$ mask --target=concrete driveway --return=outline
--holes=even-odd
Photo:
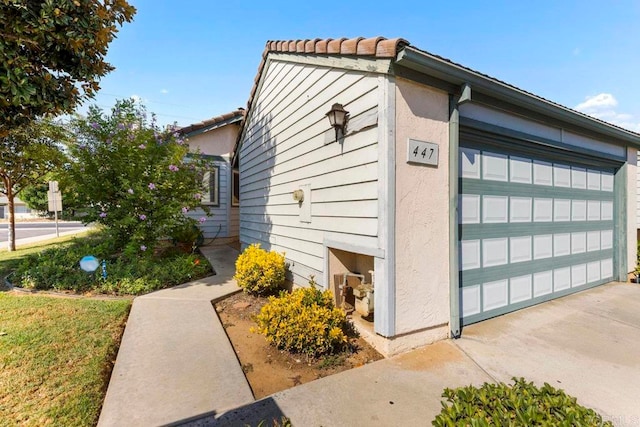
[[[613,283],[473,325],[465,328],[461,339],[455,341],[455,345],[496,381],[509,382],[512,377],[524,377],[538,384],[546,382],[578,398],[579,403],[595,409],[618,426],[640,426],[640,285],[633,284]]]
[[[293,425],[316,426],[350,426],[429,425],[441,409],[440,402],[443,388],[490,382],[511,382],[512,377],[523,377],[540,385],[546,382],[578,398],[579,403],[595,409],[617,426],[640,426],[640,285],[613,283],[466,327],[461,339],[442,341],[405,354],[295,387],[242,407],[189,425],[237,426],[285,415],[292,420]]]

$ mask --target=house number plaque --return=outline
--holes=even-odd
[[[428,142],[411,139],[408,140],[407,162],[410,163],[423,164],[437,166],[438,162],[439,147],[437,144]]]

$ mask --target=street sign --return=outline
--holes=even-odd
[[[48,209],[50,212],[54,212],[55,223],[56,229],[56,236],[59,237],[58,218],[58,212],[62,210],[62,198],[61,193],[58,188],[58,181],[49,181],[49,190],[47,194],[48,198]]]
[[[57,212],[62,211],[63,207],[62,206],[62,198],[61,193],[60,191],[56,191],[54,192],[50,190],[47,194],[48,198],[48,210],[51,212]],[[57,181],[56,184],[57,186]]]

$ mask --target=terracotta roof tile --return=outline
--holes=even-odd
[[[323,40],[319,40],[315,45],[315,53],[320,54],[326,54],[327,52],[327,48],[329,41],[329,39],[325,39]]]
[[[199,130],[236,118],[240,119],[244,117],[245,111],[243,108],[240,108],[231,112],[208,119],[201,122],[196,123],[183,127],[178,130],[181,134],[185,135],[192,132]]]
[[[346,40],[341,44],[340,49],[340,53],[344,55],[353,55],[357,54],[358,46],[359,42],[365,38],[362,37]]]
[[[357,50],[356,55],[376,55],[377,49],[377,44],[385,39],[382,37],[373,37],[375,38],[362,39],[357,45]]]
[[[305,53],[317,53],[316,50],[316,46],[320,40],[321,39],[317,38],[313,40],[307,40],[305,44]]]
[[[385,58],[393,58],[402,47],[409,45],[409,42],[401,38],[387,39],[383,37],[378,37],[368,38],[358,37],[350,39],[345,38],[333,39],[315,39],[280,41],[267,41],[249,97],[247,105],[247,111],[250,109],[269,53],[274,52],[305,54],[340,55],[352,55]],[[243,119],[242,127],[244,125],[245,115]]]
[[[338,39],[333,39],[328,42],[327,53],[330,54],[340,54],[341,46],[343,42],[347,40],[346,38],[342,38]]]

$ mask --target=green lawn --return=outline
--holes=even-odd
[[[127,300],[96,300],[60,298],[0,293],[0,426],[22,425],[33,426],[53,425],[58,426],[94,426],[97,421],[131,302]]]

